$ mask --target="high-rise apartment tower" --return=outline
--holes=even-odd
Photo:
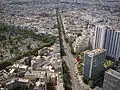
[[[109,27],[100,26],[96,26],[95,31],[94,42],[93,46],[94,50],[96,48],[101,48],[106,49],[106,55],[109,57],[113,58],[117,60],[120,60],[120,31],[108,28]]]

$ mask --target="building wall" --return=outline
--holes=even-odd
[[[107,51],[107,56],[110,56],[118,60],[119,60],[120,54],[120,32],[118,31],[110,30],[106,30],[106,33],[104,45],[103,49],[104,47]]]
[[[91,77],[93,77],[93,78],[98,76],[99,78],[98,74],[99,76],[100,74],[104,69],[104,64],[105,56],[105,52],[104,52],[102,53],[101,53],[93,57],[93,63],[91,73]]]
[[[96,26],[95,30],[94,43],[93,47],[96,48],[103,48],[104,44],[105,36],[105,31],[106,33],[105,28],[106,27],[100,26]]]
[[[117,60],[119,60],[120,56],[120,31],[114,30],[112,29],[99,26],[96,26],[96,29],[94,39],[94,43],[93,47],[94,49],[97,48],[102,48],[106,49],[107,52],[106,53],[107,56],[114,58]]]
[[[89,57],[86,53],[84,56],[84,68],[83,72],[84,76],[89,77],[90,69],[91,57]]]

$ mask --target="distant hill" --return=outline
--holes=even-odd
[[[93,4],[100,4],[110,6],[116,5],[120,5],[120,0],[60,0],[58,1],[62,2],[66,3],[64,2],[71,3],[80,3]]]

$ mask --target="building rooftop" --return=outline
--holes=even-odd
[[[25,70],[29,67],[27,65],[19,64],[13,64],[13,66],[11,67],[16,68],[25,69]]]
[[[110,69],[107,71],[105,72],[115,77],[120,79],[120,73],[114,70]]]
[[[105,49],[94,49],[94,50],[86,52],[85,53],[89,55],[96,55],[101,53],[105,51]]]
[[[21,82],[28,83],[29,81],[29,79],[19,78],[18,81]]]
[[[46,76],[46,72],[44,71],[36,71],[30,70],[32,71],[27,71],[25,74],[25,78],[45,78]]]

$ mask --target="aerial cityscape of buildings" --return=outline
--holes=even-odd
[[[0,0],[0,90],[119,90],[120,86],[120,5],[120,0]]]

